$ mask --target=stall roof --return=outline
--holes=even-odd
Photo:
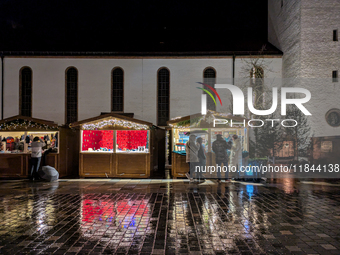
[[[43,129],[50,130],[54,130],[58,129],[58,124],[52,121],[34,118],[20,115],[16,115],[16,116],[11,117],[1,120],[0,121],[0,131],[11,131],[15,130],[19,131],[28,130],[39,130]]]
[[[149,122],[144,121],[129,117],[115,113],[109,113],[107,114],[99,115],[99,116],[91,118],[76,122],[70,124],[70,127],[73,128],[79,127],[85,124],[90,124],[95,123],[101,120],[109,119],[113,119],[114,118],[143,125],[149,126],[149,127],[153,126],[153,124]]]
[[[213,115],[221,118],[230,119],[234,121],[241,121],[246,120],[248,119],[239,116],[235,116],[229,113],[225,114],[226,113],[220,113],[212,111],[209,110],[207,114],[208,115]],[[172,125],[180,122],[187,121],[191,119],[200,118],[204,116],[200,113],[198,113],[196,114],[190,115],[182,117],[175,118],[167,122],[168,125]]]

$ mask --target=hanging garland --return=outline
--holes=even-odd
[[[91,124],[83,124],[82,126],[83,130],[93,130],[100,129],[107,126],[114,126],[114,125],[126,128],[129,128],[139,130],[145,130],[149,129],[149,126],[148,125],[140,124],[128,121],[112,118],[114,119],[105,120]]]
[[[204,118],[202,117],[198,118],[192,118],[187,120],[181,121],[176,124],[177,127],[186,127],[186,126],[190,127],[199,125],[201,121]]]
[[[0,130],[2,131],[6,131],[20,129],[28,129],[35,128],[33,129],[52,130],[57,128],[54,126],[50,126],[45,124],[41,124],[36,122],[20,119],[17,119],[12,121],[0,124]]]

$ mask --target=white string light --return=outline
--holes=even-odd
[[[6,123],[0,124],[0,130],[4,131],[9,130],[23,129],[34,128],[47,130],[56,129],[56,127],[48,126],[50,125],[41,124],[25,120],[22,122],[21,123],[19,119],[15,120],[14,120],[8,123]]]

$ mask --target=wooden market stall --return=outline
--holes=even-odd
[[[242,151],[249,151],[249,133],[246,119],[241,117],[234,116],[230,114],[217,113],[209,110],[206,115],[197,114],[173,119],[167,122],[171,128],[170,143],[169,147],[172,148],[171,163],[172,175],[174,178],[181,177],[185,177],[185,173],[189,171],[188,163],[186,163],[186,150],[185,152],[186,143],[189,139],[190,133],[194,133],[198,137],[202,138],[204,147],[206,152],[206,162],[207,166],[216,165],[215,156],[212,150],[212,144],[216,139],[216,134],[221,134],[226,141],[230,141],[232,135],[237,134],[241,140]],[[217,119],[222,120],[221,123],[217,121],[213,121]],[[233,122],[232,126],[229,125]]]
[[[46,145],[43,149],[51,149],[50,153],[46,153],[45,162],[42,161],[40,167],[44,163],[57,169],[60,177],[72,175],[75,167],[73,164],[74,158],[72,157],[72,153],[74,145],[73,141],[75,136],[74,134],[70,134],[71,130],[69,128],[59,127],[55,122],[17,115],[0,121],[0,135],[1,139],[0,154],[0,178],[26,178],[29,176],[31,167],[30,163],[31,153],[30,145],[34,137],[38,136],[45,141]]]
[[[150,123],[114,113],[110,113],[96,117],[73,123],[69,126],[80,130],[80,144],[79,173],[80,177],[109,177],[146,178],[150,176],[150,170],[154,168],[153,147],[154,126]]]

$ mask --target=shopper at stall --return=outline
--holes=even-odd
[[[195,167],[198,163],[199,162],[198,157],[198,153],[199,147],[196,143],[196,136],[194,135],[190,135],[189,140],[186,144],[186,161],[189,165],[189,173],[186,174],[187,178],[191,181],[193,180],[193,176],[195,169]]]
[[[222,169],[223,166],[226,167],[228,167],[228,158],[227,149],[230,149],[231,147],[230,143],[227,143],[225,139],[223,138],[221,134],[217,134],[216,136],[216,140],[214,141],[212,145],[212,149],[215,154],[216,161],[216,165],[220,167],[219,169]],[[222,181],[221,180],[221,171],[216,170],[217,174],[218,182]],[[226,170],[225,175],[226,180],[228,180],[228,170],[227,172]]]
[[[202,138],[200,137],[197,138],[197,143],[199,147],[198,153],[198,157],[199,163],[198,161],[199,168],[199,172],[195,174],[199,176],[198,177],[199,179],[203,179],[203,170],[205,166],[206,168],[206,158],[205,151],[204,147],[202,143]]]
[[[1,142],[1,146],[2,144],[1,149],[2,147],[1,151],[5,152],[6,150],[6,145],[7,147],[6,142],[7,141],[5,137],[4,136]]]
[[[240,164],[241,161],[242,163],[242,155],[241,142],[240,140],[236,134],[235,134],[232,136],[233,142],[231,149],[230,160],[230,166],[229,164],[230,169],[234,168],[237,170]]]
[[[32,144],[31,142],[31,151],[32,149],[31,158],[31,170],[30,179],[34,181],[35,180],[39,179],[38,172],[40,165],[42,154],[43,152],[42,147],[46,146],[45,145],[44,141],[39,138],[40,137],[36,137],[33,140]]]

